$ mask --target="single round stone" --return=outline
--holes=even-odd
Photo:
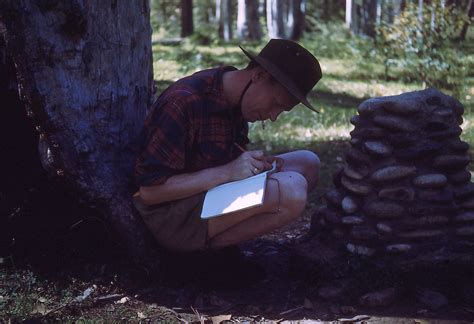
[[[425,188],[439,188],[445,186],[447,182],[447,179],[445,175],[441,174],[428,174],[424,175],[421,175],[413,179],[413,183],[416,187]]]
[[[466,155],[441,155],[437,157],[436,157],[433,162],[433,166],[437,168],[448,169],[455,169],[467,166],[468,165],[470,161],[470,157]]]
[[[376,228],[380,233],[385,234],[390,234],[394,231],[392,229],[389,225],[382,223],[378,223],[377,225],[376,223]]]
[[[383,103],[383,107],[385,111],[394,113],[396,114],[412,116],[412,115],[421,111],[422,107],[421,103],[419,101],[411,100],[404,100],[400,99],[402,100],[398,100],[388,101]]]
[[[399,179],[415,174],[416,170],[416,167],[408,166],[402,166],[388,166],[378,170],[373,173],[371,177],[373,181],[381,182],[386,181],[391,181]]]
[[[368,141],[364,143],[364,146],[368,153],[373,155],[382,156],[390,156],[393,150],[392,147],[382,142],[376,141]]]
[[[358,204],[356,202],[352,197],[348,196],[347,196],[343,198],[341,205],[342,205],[342,209],[348,214],[354,213],[358,208]]]
[[[367,100],[366,100],[359,105],[357,109],[358,113],[363,116],[371,115],[371,114],[380,109],[380,100],[376,98],[372,98]]]
[[[354,125],[354,126],[358,126],[356,125],[358,124],[360,120],[360,116],[359,115],[355,115],[350,118],[350,123]]]
[[[417,230],[419,231],[404,232],[399,234],[398,236],[402,238],[413,239],[422,239],[438,237],[443,235],[445,231],[439,230]]]
[[[367,170],[366,168],[361,168],[360,171],[350,165],[346,165],[343,171],[345,175],[352,179],[357,180],[361,180],[366,176],[368,171]]]
[[[412,249],[412,245],[408,244],[393,244],[386,246],[387,253],[388,252],[406,252]]]
[[[371,240],[376,239],[378,235],[376,231],[372,228],[368,226],[360,226],[354,225],[350,233],[353,238],[359,240]]]
[[[356,225],[364,223],[364,219],[362,217],[354,216],[344,216],[346,217],[342,217],[341,222],[342,220],[342,224],[349,225]]]
[[[370,185],[353,181],[352,181],[348,178],[344,176],[341,179],[341,181],[342,185],[348,190],[355,194],[360,195],[366,195],[370,192],[372,188]]]
[[[404,118],[396,117],[397,116],[383,115],[377,115],[379,116],[375,116],[373,120],[375,125],[385,128],[396,131],[405,132],[411,132],[415,130],[416,130],[416,126],[410,121]]]
[[[351,253],[366,256],[372,256],[375,252],[375,250],[371,248],[364,246],[359,245],[355,245],[351,243],[348,243],[346,246],[347,250]]]

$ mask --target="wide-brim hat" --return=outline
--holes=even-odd
[[[297,100],[313,111],[318,112],[307,100],[307,95],[321,78],[322,74],[320,65],[317,59],[307,50],[296,42],[283,39],[271,39],[258,55],[253,54],[246,50],[241,46],[239,46],[246,56],[247,56],[266,71],[288,90]]]

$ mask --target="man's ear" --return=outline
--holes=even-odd
[[[251,75],[252,81],[252,82],[256,82],[264,80],[269,80],[267,79],[271,78],[270,74],[264,70],[264,69],[259,66],[251,70],[252,76]]]

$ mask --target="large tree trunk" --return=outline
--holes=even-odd
[[[220,38],[227,42],[231,40],[233,36],[232,35],[232,5],[231,0],[216,0],[216,19],[219,24],[219,28],[218,33]]]
[[[243,40],[260,40],[262,35],[259,19],[259,2],[254,0],[239,0],[238,3],[237,29],[238,37]]]
[[[181,37],[186,37],[192,35],[194,31],[193,20],[193,15],[192,0],[181,0],[181,6],[180,4],[181,12]]]
[[[33,117],[39,133],[42,163],[51,173],[74,186],[81,197],[101,210],[120,236],[124,240],[129,251],[139,257],[148,252],[147,232],[132,208],[131,195],[135,189],[131,182],[131,176],[136,155],[137,141],[150,101],[152,88],[152,59],[148,1],[118,1],[114,0],[94,1],[32,1],[5,0],[0,2],[0,31],[5,41],[7,51],[15,65],[20,97],[29,116]]]

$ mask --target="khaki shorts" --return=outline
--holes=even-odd
[[[187,251],[202,250],[207,248],[208,234],[208,221],[200,218],[205,192],[184,199],[148,206],[144,204],[138,196],[133,197],[134,204],[142,217],[147,227],[161,246],[167,249],[175,251]]]

